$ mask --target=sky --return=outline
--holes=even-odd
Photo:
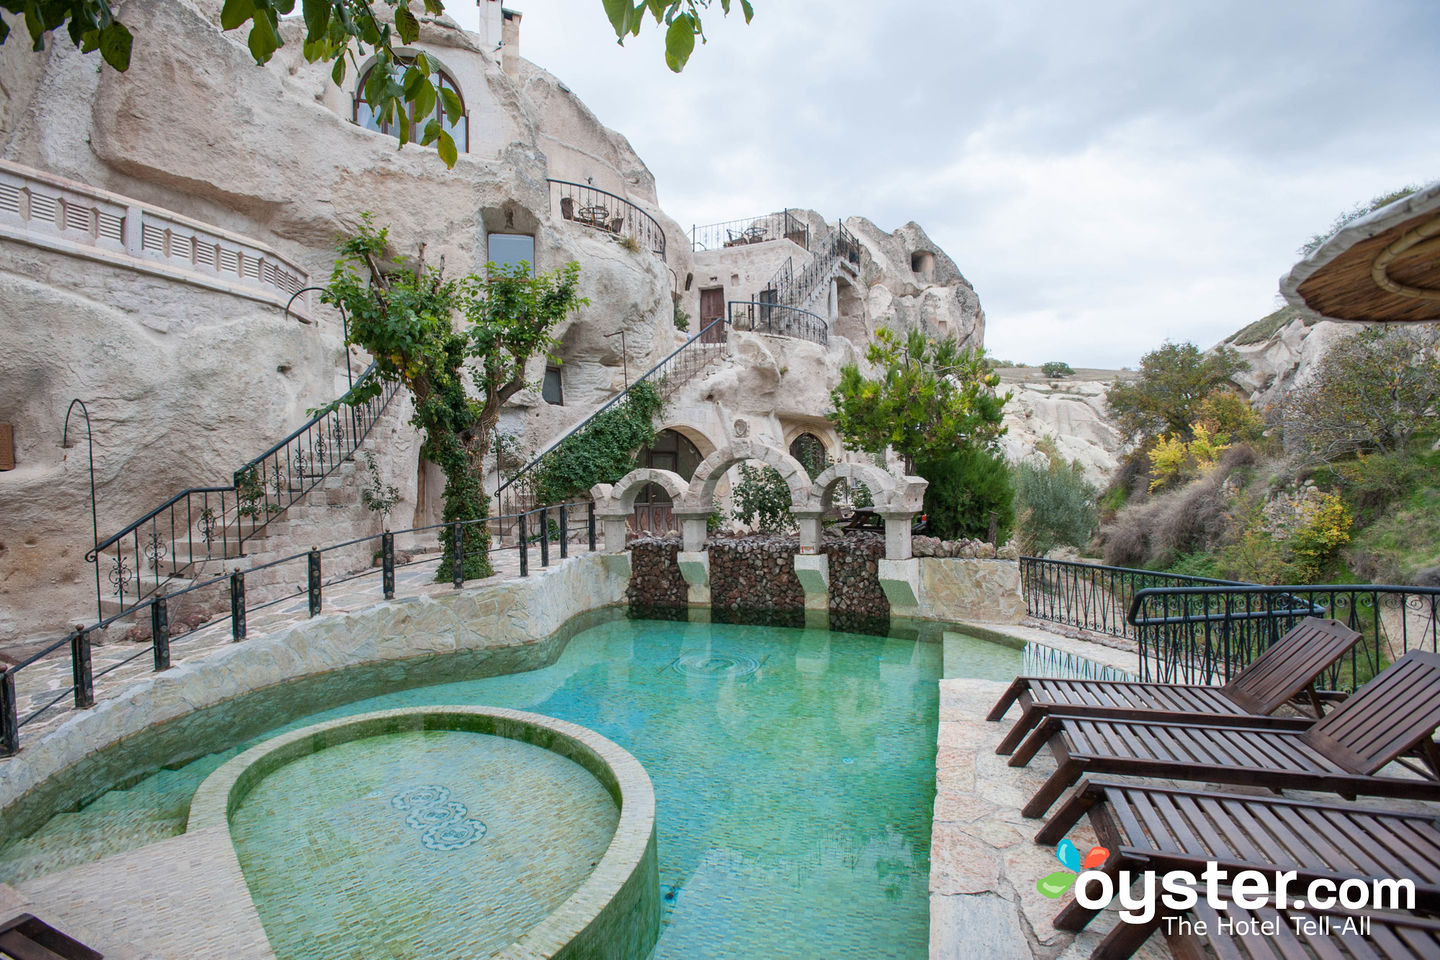
[[[924,4],[846,0],[756,0],[753,24],[713,6],[704,21],[708,39],[679,76],[666,69],[658,29],[617,46],[600,0],[512,0],[523,16],[519,52],[567,84],[605,124],[625,134],[654,174],[663,210],[685,225],[730,220],[788,207],[813,208],[830,220],[858,214],[888,231],[913,219],[948,253],[975,288],[987,316],[986,347],[1001,360],[1114,368],[1130,365],[1166,340],[1209,346],[1280,305],[1277,280],[1298,261],[1297,248],[1351,205],[1401,186],[1440,180],[1440,0],[1085,0],[947,0]],[[447,11],[472,29],[477,15],[467,0],[456,0]]]

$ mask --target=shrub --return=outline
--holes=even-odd
[[[770,532],[793,532],[796,528],[793,516],[789,511],[791,504],[791,492],[783,477],[773,467],[765,466],[757,468],[747,462],[739,466],[740,479],[731,493],[735,508],[731,516],[755,529]]]
[[[1002,457],[983,449],[964,447],[946,457],[916,463],[916,472],[929,482],[924,499],[924,512],[928,518],[930,535],[946,539],[988,539],[993,516],[997,530],[996,541],[1001,544],[1008,538],[1014,524],[1014,492],[1009,470]]]
[[[1215,468],[1219,455],[1229,448],[1200,421],[1192,425],[1193,439],[1187,442],[1178,435],[1163,436],[1148,453],[1152,478],[1149,487],[1150,492],[1169,486],[1182,478],[1205,474]]]
[[[1073,375],[1074,371],[1067,363],[1059,361],[1051,361],[1042,364],[1041,369],[1044,376],[1048,378],[1060,378]]]
[[[1088,543],[1096,524],[1096,488],[1088,482],[1078,461],[1067,464],[1057,456],[1044,467],[1029,463],[1020,463],[1015,470],[1016,513],[1020,550],[1027,555],[1041,556],[1060,544],[1082,547]]]

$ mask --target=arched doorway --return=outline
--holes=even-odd
[[[636,458],[636,467],[668,470],[678,474],[687,481],[691,479],[703,458],[694,443],[676,430],[666,429],[657,433],[655,440],[650,446],[641,449]],[[636,532],[661,534],[675,528],[672,498],[659,484],[649,483],[636,495],[631,525]]]
[[[798,435],[789,446],[789,454],[800,462],[811,479],[819,475],[831,462],[823,441],[812,433],[805,432]]]

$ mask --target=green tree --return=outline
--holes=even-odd
[[[989,448],[1004,432],[1003,409],[1011,394],[996,395],[999,378],[986,364],[983,349],[961,348],[953,337],[933,341],[916,329],[903,336],[882,326],[867,349],[867,360],[880,370],[875,380],[864,377],[856,365],[847,365],[830,397],[835,409],[829,415],[848,449],[880,454],[888,447],[915,461],[940,461],[960,447]]]
[[[1073,375],[1074,371],[1067,362],[1060,361],[1052,361],[1041,364],[1041,370],[1043,375],[1048,378],[1062,378],[1068,376]]]
[[[1066,462],[1056,453],[1050,453],[1047,466],[1021,462],[1015,469],[1016,509],[1021,552],[1031,556],[1043,556],[1058,545],[1085,546],[1093,535],[1097,521],[1096,501],[1099,493],[1086,479],[1079,461]]]
[[[503,403],[525,386],[525,366],[531,358],[555,346],[551,331],[555,324],[587,301],[577,296],[579,265],[573,262],[553,273],[531,276],[527,262],[506,267],[489,264],[490,277],[469,276],[450,281],[418,262],[406,270],[402,259],[390,270],[381,265],[387,246],[387,229],[376,230],[367,217],[356,235],[341,242],[339,258],[323,299],[344,309],[349,317],[349,339],[375,356],[378,377],[353,395],[356,404],[380,393],[381,381],[398,382],[410,390],[416,408],[411,422],[425,434],[422,453],[445,472],[443,520],[447,523],[482,520],[488,516],[488,499],[483,488],[483,466]],[[472,523],[464,528],[465,578],[489,576],[488,534],[483,523]],[[444,552],[437,579],[448,579],[454,572],[453,540],[443,528],[439,539]]]
[[[1318,362],[1311,376],[1287,395],[1280,410],[1286,443],[1314,460],[1329,461],[1357,452],[1393,453],[1405,450],[1412,435],[1434,431],[1440,422],[1440,335],[1432,328],[1404,328],[1391,326],[1366,328],[1331,347]]]
[[[408,115],[433,116],[438,103],[451,123],[457,122],[464,109],[457,94],[438,85],[437,65],[422,53],[411,58],[398,56],[395,47],[416,43],[420,30],[419,14],[436,17],[445,11],[442,0],[386,0],[383,6],[370,0],[300,0],[305,29],[302,53],[307,61],[333,63],[331,78],[338,87],[344,83],[349,65],[357,68],[372,53],[377,61],[363,93],[380,120],[388,122]],[[109,0],[0,0],[0,7],[24,19],[35,52],[43,49],[47,35],[65,26],[72,42],[84,52],[99,51],[104,61],[118,71],[128,70],[134,37],[118,18]],[[648,15],[666,27],[665,58],[672,71],[680,72],[692,53],[697,36],[704,43],[701,13],[712,0],[642,0],[633,7],[628,0],[601,0],[621,43],[628,35],[638,35]],[[246,44],[258,64],[265,64],[284,42],[279,19],[294,12],[296,0],[224,0],[220,15],[221,28],[228,31],[250,26]],[[459,156],[455,142],[437,118],[431,120],[418,132],[423,145],[434,143],[446,166],[453,166]],[[395,124],[402,147],[409,137],[408,123]],[[750,0],[740,0],[747,24],[754,17]],[[0,45],[8,39],[10,26],[0,18]],[[732,0],[720,0],[723,13],[729,14]]]
[[[1192,427],[1202,403],[1210,394],[1226,386],[1234,375],[1248,369],[1248,365],[1232,347],[1221,347],[1212,353],[1202,353],[1193,343],[1167,343],[1141,358],[1139,377],[1130,383],[1116,379],[1105,395],[1111,413],[1128,439],[1139,445],[1162,435],[1175,435],[1186,441],[1193,437]]]
[[[963,446],[930,459],[916,461],[915,471],[928,481],[923,507],[931,535],[946,539],[989,539],[992,521],[996,528],[995,544],[1006,542],[1014,525],[1014,490],[1009,469],[1003,458],[987,448]]]
[[[772,467],[762,465],[757,466],[747,462],[739,465],[740,478],[732,492],[734,507],[732,516],[737,520],[759,530],[769,532],[793,532],[797,527],[790,510],[792,498],[790,488],[779,472]]]

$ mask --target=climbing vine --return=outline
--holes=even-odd
[[[663,401],[654,384],[644,380],[632,386],[624,399],[595,417],[582,429],[562,442],[542,459],[534,481],[534,495],[538,503],[554,504],[587,494],[595,483],[614,483],[633,469],[636,452],[654,442],[655,437],[654,418],[663,409]]]
[[[573,262],[553,272],[531,275],[528,262],[507,266],[488,265],[488,275],[447,280],[424,264],[423,253],[413,263],[399,256],[383,264],[388,245],[388,230],[376,229],[367,215],[356,234],[341,241],[337,264],[322,299],[343,308],[349,316],[349,341],[367,349],[376,359],[377,376],[350,394],[347,403],[358,404],[380,394],[383,382],[399,382],[411,392],[415,411],[411,422],[425,434],[421,452],[445,474],[443,522],[463,524],[464,579],[490,576],[487,496],[483,486],[483,466],[503,404],[526,385],[524,368],[533,357],[545,354],[558,343],[550,334],[555,324],[587,301],[577,295],[579,265]],[[456,568],[452,527],[440,529],[441,560],[436,579],[450,580]]]

